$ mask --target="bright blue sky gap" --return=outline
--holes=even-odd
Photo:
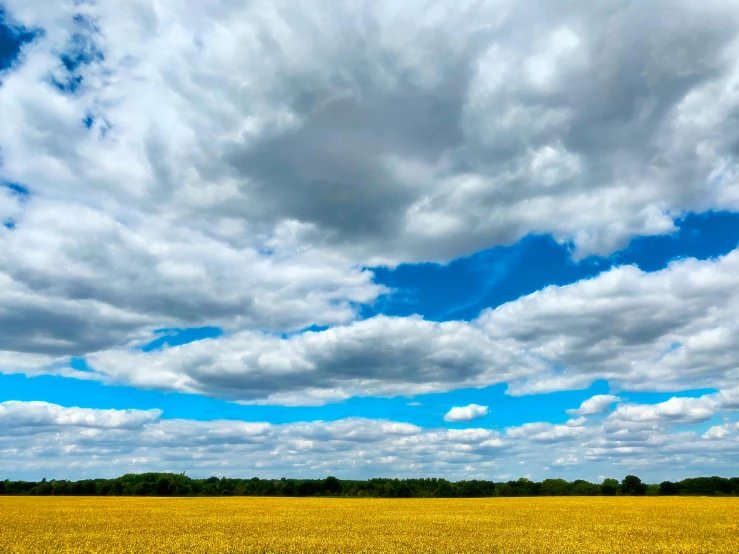
[[[15,25],[9,18],[3,6],[0,4],[0,71],[4,70],[12,66],[19,56],[22,45],[33,40],[40,31],[31,31],[22,26]]]
[[[402,265],[393,270],[385,268],[373,268],[376,281],[396,291],[362,312],[365,318],[382,312],[387,315],[404,316],[419,314],[430,320],[441,321],[456,319],[471,320],[478,316],[481,310],[494,307],[551,285],[567,285],[588,277],[592,277],[617,265],[635,264],[643,270],[650,272],[665,268],[670,261],[683,257],[706,259],[727,254],[739,244],[739,214],[724,212],[710,212],[703,214],[691,214],[676,222],[679,230],[672,235],[636,238],[624,249],[607,258],[591,257],[575,263],[567,246],[559,244],[549,236],[529,236],[511,246],[493,248],[466,258],[456,260],[447,265],[431,264]]]
[[[223,335],[223,331],[216,327],[202,327],[198,328],[178,329],[180,328],[165,329],[160,329],[155,332],[159,337],[142,347],[141,350],[147,352],[167,346],[175,346],[189,343],[198,340],[202,340],[208,338],[216,338]]]

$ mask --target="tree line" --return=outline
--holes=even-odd
[[[75,481],[62,480],[22,481],[0,480],[0,495],[113,496],[264,496],[299,497],[326,496],[388,498],[564,496],[614,496],[618,495],[637,496],[649,495],[654,496],[694,495],[709,496],[739,496],[739,478],[705,477],[691,478],[676,482],[666,481],[659,484],[645,484],[638,476],[628,475],[623,480],[607,479],[599,484],[581,480],[546,479],[540,482],[522,478],[505,482],[474,480],[453,482],[438,478],[400,479],[376,478],[365,480],[341,480],[332,476],[322,479],[241,479],[212,477],[204,479],[192,479],[184,474],[160,473],[125,474],[115,479],[91,479]]]

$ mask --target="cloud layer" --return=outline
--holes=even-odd
[[[719,424],[702,433],[675,429],[674,410],[661,411],[658,418],[627,420],[577,418],[563,424],[531,423],[498,431],[480,428],[458,429],[425,428],[386,420],[352,418],[328,422],[296,423],[280,425],[223,420],[201,421],[159,418],[159,412],[88,410],[37,403],[0,403],[0,452],[4,471],[33,478],[108,476],[151,470],[186,471],[193,476],[226,475],[245,477],[254,474],[264,477],[296,476],[321,477],[334,473],[345,478],[379,476],[443,476],[454,479],[477,478],[505,480],[535,471],[534,478],[554,477],[601,479],[603,474],[619,477],[634,470],[645,479],[678,478],[707,472],[729,474],[735,467],[734,461],[739,453],[739,430],[735,423]]]
[[[521,395],[585,387],[599,378],[629,390],[676,390],[707,387],[730,388],[739,384],[737,313],[739,309],[739,292],[735,277],[739,272],[739,250],[724,257],[708,261],[685,260],[674,262],[662,271],[647,273],[630,266],[616,268],[591,279],[560,287],[553,286],[484,312],[474,321],[429,322],[419,317],[376,317],[321,331],[312,331],[283,338],[267,333],[244,331],[180,346],[145,352],[132,349],[112,349],[89,356],[91,371],[81,377],[140,387],[188,392],[246,402],[295,405],[321,404],[354,396],[413,395],[508,382],[510,394]],[[583,406],[584,414],[596,407]]]
[[[573,258],[611,254],[636,237],[671,233],[682,214],[739,208],[739,0],[672,1],[504,0],[337,2],[265,0],[242,3],[132,0],[126,3],[5,0],[7,20],[38,32],[1,76],[0,91],[0,372],[55,375],[260,404],[320,405],[358,396],[406,396],[506,383],[512,396],[588,387],[595,380],[607,380],[615,394],[588,399],[566,424],[534,422],[498,431],[426,429],[392,421],[361,419],[283,425],[165,419],[159,411],[103,411],[35,403],[0,403],[0,455],[8,471],[111,472],[171,467],[213,472],[290,474],[516,476],[527,463],[566,474],[568,467],[674,468],[675,474],[727,468],[737,454],[737,428],[730,411],[739,407],[739,249],[714,260],[684,259],[652,274],[627,265],[567,286],[553,286],[481,313],[471,321],[430,322],[419,317],[361,316],[389,290],[375,282],[372,267],[454,259],[540,233],[570,248]],[[220,337],[145,352],[142,347],[163,328],[222,327]],[[702,387],[721,389],[715,394],[646,406],[620,401],[617,390],[669,391]],[[446,420],[470,421],[488,408],[473,405],[451,409]]]
[[[448,260],[538,232],[573,244],[577,255],[611,252],[635,236],[671,232],[674,218],[687,210],[738,209],[736,112],[739,106],[736,1],[589,2],[570,0],[554,10],[547,2],[491,0],[449,6],[444,3],[325,3],[256,2],[222,5],[135,1],[124,9],[111,3],[6,1],[9,16],[30,29],[42,29],[3,78],[0,180],[27,187],[23,200],[1,187],[0,217],[14,224],[0,227],[0,325],[9,330],[0,349],[56,355],[81,354],[125,344],[158,327],[210,325],[278,331],[347,323],[384,292],[362,266],[431,260]]]

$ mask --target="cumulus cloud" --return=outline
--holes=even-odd
[[[45,428],[68,427],[78,427],[100,429],[119,429],[134,430],[143,428],[146,424],[158,421],[162,410],[99,410],[75,407],[67,408],[54,404],[36,401],[31,402],[8,401],[0,403],[0,429],[7,431],[11,430],[16,433],[22,428],[24,434],[45,432]]]
[[[0,316],[7,331],[0,339],[0,348],[13,348],[20,351],[78,355],[138,339],[155,328],[215,324],[272,329],[297,329],[314,324],[342,324],[355,318],[355,305],[372,302],[384,289],[372,283],[370,272],[342,265],[341,261],[320,254],[302,253],[291,257],[261,255],[254,248],[236,248],[197,232],[179,229],[151,217],[125,227],[105,213],[73,205],[34,200],[34,206],[24,217],[17,230],[0,230],[4,247],[0,256]],[[89,242],[91,232],[97,242]]]
[[[481,418],[488,415],[488,406],[483,406],[475,404],[471,404],[463,407],[452,407],[444,416],[444,421],[451,422],[468,422],[472,420]]]
[[[502,382],[535,371],[537,362],[522,363],[516,351],[504,343],[493,341],[477,327],[463,322],[434,323],[418,318],[378,317],[318,332],[308,332],[285,338],[263,333],[243,332],[223,338],[211,339],[146,353],[129,350],[106,351],[90,356],[89,363],[98,378],[107,382],[130,384],[139,387],[194,392],[243,401],[274,404],[321,404],[354,396],[416,394],[450,389],[467,382],[480,383],[485,375]],[[495,366],[490,367],[490,360],[495,360]]]
[[[733,423],[717,426],[712,426],[701,436],[705,439],[721,439],[739,432],[739,423]]]
[[[6,9],[20,24],[45,31],[22,48],[22,59],[3,75],[0,180],[25,184],[30,193],[25,201],[0,189],[0,218],[13,218],[14,228],[0,227],[1,326],[9,330],[0,348],[73,356],[126,344],[159,327],[211,324],[237,329],[295,330],[313,325],[344,325],[384,292],[361,267],[431,260],[445,261],[533,233],[547,233],[574,246],[577,256],[611,252],[635,236],[672,232],[674,218],[687,211],[739,208],[735,121],[739,101],[735,1],[567,2],[555,10],[544,0],[409,3],[303,2],[298,10],[290,1],[194,5],[174,0],[130,4],[8,0]]]
[[[654,405],[647,405],[625,404],[618,407],[609,418],[616,420],[639,422],[671,421],[678,422],[699,422],[708,420],[715,414],[716,402],[710,397],[692,398],[680,398],[674,397],[665,402]]]
[[[739,410],[739,387],[734,387],[736,388],[719,391],[714,397],[717,404],[722,410]]]
[[[552,474],[535,468],[551,467],[559,477],[598,479],[597,475],[636,472],[644,478],[656,481],[699,474],[709,467],[716,473],[732,472],[739,449],[739,429],[733,424],[718,425],[702,435],[692,431],[671,431],[669,427],[656,422],[597,422],[582,417],[560,425],[541,422],[506,428],[503,432],[477,428],[457,429],[424,428],[396,421],[354,418],[328,422],[277,424],[225,420],[199,421],[160,418],[159,414],[134,410],[90,410],[37,403],[0,403],[0,454],[6,475],[37,479],[111,476],[149,470],[183,472],[196,476],[213,475],[276,477],[283,476],[361,478],[380,476],[443,476],[451,479],[496,478],[501,475],[521,476],[524,467],[535,472],[534,478],[541,479]]]
[[[90,371],[83,376],[106,382],[203,394],[239,401],[268,404],[322,404],[355,396],[380,396],[413,395],[508,382],[510,394],[527,394],[585,387],[597,379],[605,379],[622,388],[633,390],[676,390],[710,386],[728,390],[737,385],[737,350],[739,298],[735,277],[739,272],[739,250],[717,260],[681,260],[658,272],[646,273],[630,266],[616,268],[590,279],[561,287],[553,286],[484,312],[474,321],[429,322],[419,317],[377,317],[285,338],[257,331],[242,331],[177,347],[144,352],[130,348],[105,350],[89,356]],[[583,407],[572,414],[596,413],[606,397]]]
[[[609,420],[639,422],[700,422],[709,420],[720,411],[728,411],[738,409],[737,394],[739,387],[695,398],[674,397],[664,402],[652,405],[628,404],[622,404],[609,416]]]
[[[583,401],[578,409],[571,409],[567,410],[567,413],[573,415],[580,415],[582,416],[600,414],[608,412],[613,404],[622,400],[618,397],[613,395],[596,395],[584,401]]]

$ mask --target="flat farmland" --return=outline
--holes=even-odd
[[[401,553],[412,552],[437,553],[474,552],[515,553],[739,553],[739,498],[645,497],[437,499],[224,498],[0,497],[0,550],[3,554],[60,553],[254,553]]]

